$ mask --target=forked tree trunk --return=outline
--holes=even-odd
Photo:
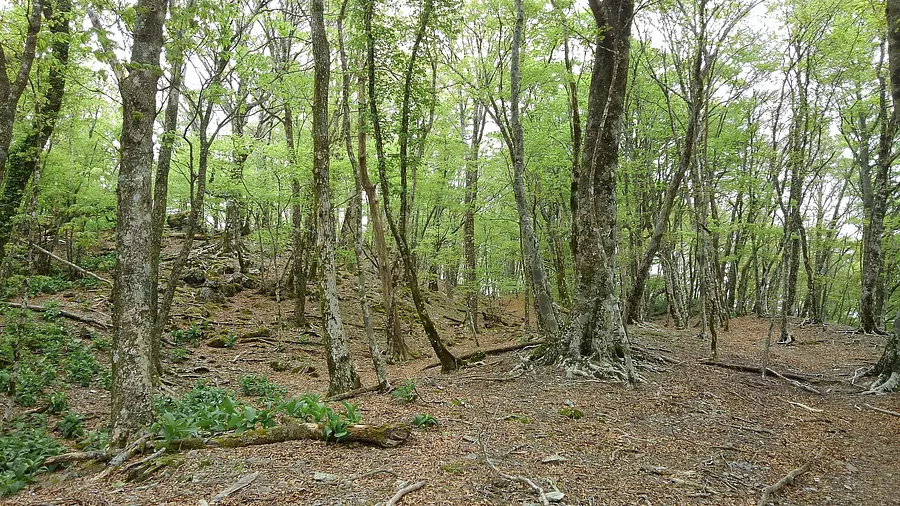
[[[125,446],[153,417],[151,358],[153,318],[151,312],[153,279],[151,270],[152,202],[153,128],[156,115],[156,93],[160,70],[160,55],[163,44],[163,28],[168,0],[138,0],[135,11],[137,15],[130,66],[127,76],[122,76],[119,83],[123,109],[120,165],[118,178],[116,244],[117,255],[112,302],[113,333],[110,442],[114,446]]]
[[[571,362],[587,358],[602,362],[593,372],[630,381],[636,380],[627,336],[622,322],[616,286],[616,172],[618,164],[619,136],[624,105],[629,55],[629,45],[634,7],[633,0],[589,0],[596,25],[597,35],[589,96],[586,131],[582,163],[577,179],[577,189],[573,217],[576,239],[574,248],[576,288],[570,323],[557,347],[557,357]]]
[[[310,25],[314,63],[313,108],[312,132],[313,140],[313,175],[316,192],[315,199],[318,225],[317,246],[322,273],[321,280],[323,326],[328,347],[327,360],[330,381],[327,395],[334,395],[352,390],[360,386],[360,381],[350,354],[348,340],[343,327],[338,300],[335,258],[335,228],[331,197],[329,153],[328,96],[330,69],[330,53],[324,20],[324,0],[310,0]]]

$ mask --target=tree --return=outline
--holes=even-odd
[[[14,77],[10,80],[9,67],[14,63],[9,60],[6,52],[0,43],[0,183],[4,180],[9,147],[12,141],[13,129],[18,102],[27,85],[32,66],[36,53],[36,47],[42,19],[42,0],[33,0],[27,12],[27,28],[19,58],[18,67],[14,73]]]
[[[64,95],[70,45],[69,28],[71,13],[71,2],[67,0],[57,0],[57,2],[44,4],[44,15],[49,21],[49,30],[52,35],[50,69],[48,77],[49,86],[44,92],[31,128],[26,136],[12,148],[7,159],[5,172],[0,161],[0,232],[0,261],[4,256],[5,247],[9,240],[13,225],[12,218],[20,206],[26,186],[38,167],[41,153],[51,136],[57,122]],[[2,55],[2,47],[0,47],[0,96],[4,88],[2,81],[6,76]],[[0,137],[0,160],[4,154],[2,146],[4,140]],[[8,92],[8,100],[12,101],[15,89]],[[6,131],[11,133],[13,124],[9,124]],[[31,9],[36,9],[41,3],[35,2]],[[0,117],[0,129],[4,120]]]
[[[616,171],[618,164],[619,134],[624,107],[634,3],[630,0],[591,0],[589,4],[597,30],[589,95],[582,162],[575,177],[576,185],[573,214],[574,256],[576,283],[573,308],[569,324],[550,357],[575,365],[599,360],[600,365],[590,364],[591,374],[606,375],[629,381],[636,381],[627,334],[622,323],[616,284]]]
[[[163,43],[163,30],[168,2],[164,0],[138,0],[135,8],[136,18],[130,63],[121,68],[115,64],[123,108],[120,159],[117,193],[116,264],[112,302],[113,306],[114,349],[112,354],[111,423],[110,442],[117,446],[125,446],[153,417],[151,358],[153,317],[151,313],[153,280],[151,271],[152,197],[153,127],[156,115],[156,94],[158,78],[161,74],[160,59]]]
[[[310,0],[310,23],[314,69],[314,87],[312,121],[313,151],[313,177],[316,191],[317,239],[317,249],[322,272],[321,281],[323,325],[328,349],[327,360],[329,375],[329,396],[359,388],[360,381],[350,355],[347,337],[344,330],[338,301],[335,256],[335,226],[332,206],[329,165],[328,96],[330,69],[330,53],[324,20],[324,0]]]
[[[365,0],[365,29],[367,49],[367,66],[368,92],[367,96],[378,160],[378,169],[385,215],[390,229],[398,248],[415,308],[428,340],[441,363],[442,371],[446,372],[458,369],[459,363],[443,342],[429,314],[419,284],[414,254],[410,247],[405,231],[405,225],[401,227],[393,217],[390,202],[390,188],[388,180],[383,136],[376,91],[375,39],[373,34],[374,0]],[[412,80],[419,49],[434,8],[433,0],[425,0],[404,76],[403,101],[401,108],[401,127],[398,133],[401,139],[408,139],[410,133],[409,128],[410,100]],[[408,155],[400,155],[400,166],[401,177],[400,190],[401,210],[400,222],[405,224],[408,192],[407,183]]]
[[[900,126],[900,0],[887,0],[886,8],[887,26],[888,64],[890,84],[890,116],[886,110],[888,106],[882,92],[881,99],[881,120],[888,123],[883,128],[879,148],[878,170],[889,170],[891,162],[897,155],[892,152],[893,141]],[[870,387],[870,391],[879,392],[897,391],[900,387],[900,309],[894,322],[893,332],[886,344],[885,351],[873,371],[876,377]],[[872,235],[864,236],[866,247],[875,241]],[[880,244],[871,245],[880,249]]]

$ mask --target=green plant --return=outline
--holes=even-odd
[[[39,275],[31,276],[27,279],[30,294],[33,296],[39,293],[50,294],[54,294],[72,287],[72,283],[59,277],[54,277]]]
[[[99,373],[99,381],[102,387],[106,390],[110,390],[111,386],[112,379],[111,374],[111,369],[102,369]]]
[[[99,287],[99,281],[93,277],[87,276],[76,280],[75,284],[83,288],[93,289]]]
[[[102,368],[92,353],[88,348],[78,341],[71,341],[70,348],[64,361],[65,367],[69,381],[83,387],[89,387],[94,377]]]
[[[67,439],[72,439],[76,437],[80,437],[84,435],[83,424],[83,418],[80,414],[74,413],[67,413],[58,423],[56,429]]]
[[[204,327],[193,324],[185,329],[178,329],[174,330],[169,333],[172,340],[176,345],[181,345],[187,343],[189,343],[194,346],[198,346],[203,336]]]
[[[415,383],[413,380],[408,380],[399,386],[391,393],[392,397],[401,401],[410,403],[416,401],[418,396]]]
[[[238,402],[232,393],[224,389],[212,386],[204,382],[198,382],[192,390],[179,400],[161,398],[156,401],[156,408],[160,415],[159,420],[150,428],[168,442],[200,434],[213,434],[229,431],[241,432],[254,429],[258,426],[265,428],[274,426],[275,422],[270,409],[261,409]]]
[[[67,397],[64,391],[58,391],[57,392],[51,393],[49,397],[49,403],[48,412],[52,414],[56,414],[61,413],[68,408]]]
[[[110,338],[104,337],[98,337],[92,341],[92,347],[95,351],[102,352],[109,352],[112,348],[112,342]]]
[[[19,422],[11,431],[0,433],[0,497],[15,494],[33,480],[34,475],[44,470],[43,463],[47,457],[59,454],[61,447],[47,432],[44,427],[32,428],[27,428],[23,422]]]
[[[343,402],[343,413],[337,413],[321,400],[320,395],[308,393],[298,398],[293,398],[279,405],[277,409],[291,416],[305,421],[319,424],[323,433],[323,439],[327,441],[331,440],[340,441],[349,436],[349,427],[360,422],[362,417],[358,404]]]
[[[417,427],[425,429],[430,428],[428,427],[438,426],[439,424],[433,416],[429,414],[416,414],[412,420],[412,424]]]
[[[171,351],[170,355],[172,362],[177,363],[181,363],[186,361],[188,357],[189,353],[187,349],[179,347],[172,350]]]
[[[244,395],[251,396],[256,396],[275,401],[282,399],[287,392],[287,389],[269,381],[265,376],[253,375],[245,375],[240,380],[241,390]]]
[[[237,335],[233,333],[227,333],[224,338],[224,346],[227,348],[233,348],[236,343],[238,339]]]
[[[573,406],[567,406],[558,410],[558,414],[576,420],[580,419],[584,417],[584,412],[578,409]]]
[[[109,434],[105,431],[95,430],[97,431],[88,431],[83,439],[77,443],[77,448],[88,451],[93,450],[101,450],[107,448],[109,444]]]

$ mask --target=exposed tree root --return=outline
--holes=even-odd
[[[900,390],[900,373],[896,372],[892,372],[889,374],[882,374],[870,385],[869,389],[864,394],[869,395],[891,393]]]
[[[386,506],[396,506],[402,499],[405,495],[418,490],[422,488],[426,485],[427,481],[421,481],[406,486],[397,491],[389,500],[386,504]]]

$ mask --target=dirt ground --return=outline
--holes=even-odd
[[[849,383],[856,370],[878,359],[880,338],[849,334],[833,327],[793,327],[796,345],[772,348],[772,369],[816,375],[807,382],[823,394],[810,393],[780,378],[699,364],[709,356],[709,343],[699,340],[694,329],[675,331],[662,322],[630,328],[633,341],[667,362],[646,361],[657,370],[642,370],[643,382],[633,386],[566,377],[565,371],[544,367],[509,375],[529,350],[486,357],[481,365],[449,374],[424,367],[433,361],[426,340],[405,309],[408,340],[423,357],[388,368],[393,384],[414,378],[420,399],[404,404],[386,394],[365,394],[357,398],[365,423],[409,422],[415,414],[431,414],[441,426],[417,431],[401,446],[395,449],[306,441],[233,449],[195,450],[178,455],[171,464],[142,484],[125,483],[120,473],[95,482],[97,469],[75,467],[39,476],[38,482],[5,502],[9,504],[199,505],[249,473],[260,472],[257,479],[219,504],[383,505],[402,485],[425,480],[425,487],[402,498],[401,505],[539,504],[538,496],[528,486],[502,478],[484,463],[481,446],[499,471],[528,478],[546,490],[563,492],[562,504],[613,505],[755,505],[763,488],[811,460],[811,469],[772,497],[779,505],[900,505],[900,419],[866,406],[900,412],[900,395],[869,397]],[[246,290],[215,308],[187,301],[175,308],[180,326],[206,319],[214,330],[242,331],[263,327],[277,331],[269,340],[239,343],[233,348],[194,347],[186,364],[167,364],[172,389],[181,394],[200,378],[238,391],[242,374],[262,374],[296,394],[326,391],[327,377],[321,340],[314,331],[278,330],[277,317],[290,314],[291,300],[277,305],[275,300]],[[769,320],[742,316],[719,335],[719,359],[725,362],[758,365]],[[433,293],[431,302],[441,330],[457,355],[476,348],[460,323],[459,303]],[[482,349],[515,343],[523,337],[521,304],[494,303],[505,310],[502,321],[479,336]],[[374,372],[365,348],[357,302],[348,287],[343,302],[356,364],[366,385],[375,384]],[[74,388],[69,393],[71,407],[88,415],[87,429],[107,423],[108,392]],[[315,367],[320,376],[272,371],[271,361]],[[578,420],[559,411],[572,406],[585,415]],[[183,300],[193,300],[188,288]]]

